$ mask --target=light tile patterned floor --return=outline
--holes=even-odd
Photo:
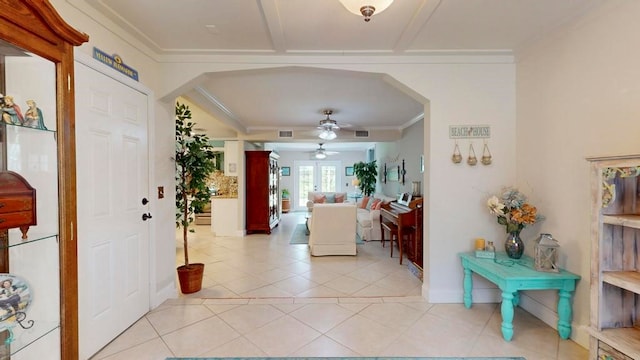
[[[421,282],[403,265],[399,265],[396,250],[393,258],[389,258],[389,247],[383,248],[379,242],[369,242],[358,246],[358,256],[310,257],[306,245],[289,245],[289,238],[296,224],[305,221],[302,213],[283,214],[281,224],[269,235],[217,238],[212,236],[207,226],[198,226],[190,245],[190,261],[206,263],[203,290],[198,293],[170,300],[146,315],[96,355],[92,359],[110,359],[163,360],[170,356],[227,357],[285,356],[307,357],[410,356],[522,356],[529,360],[580,360],[588,358],[588,351],[572,341],[559,339],[556,331],[520,308],[516,309],[514,321],[515,335],[511,342],[503,341],[500,330],[500,309],[498,304],[476,304],[469,310],[461,304],[428,304],[421,296]],[[177,264],[182,263],[181,241],[176,240]]]

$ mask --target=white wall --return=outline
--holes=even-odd
[[[586,328],[589,322],[590,214],[589,170],[586,156],[640,153],[640,73],[637,68],[640,63],[640,25],[640,1],[609,1],[607,6],[553,37],[529,50],[520,60],[517,66],[517,171],[518,185],[529,192],[534,203],[547,218],[541,225],[541,229],[554,235],[561,244],[561,265],[582,276],[574,300],[574,322]],[[542,314],[555,311],[556,297],[553,293],[532,293],[533,303]],[[582,327],[575,332],[580,344],[587,345],[587,335]],[[537,235],[530,231],[527,238]]]
[[[421,120],[403,130],[402,139],[392,143],[377,143],[375,152],[377,163],[379,166],[377,190],[388,196],[396,197],[398,193],[408,192],[412,193],[412,181],[419,181],[422,185],[423,179],[423,173],[420,172],[420,156],[423,155],[425,139],[424,132],[424,121]],[[383,178],[384,165],[387,164],[387,167],[402,165],[403,159],[405,162],[405,181],[404,185],[399,181],[392,181],[382,182]],[[396,171],[395,168],[387,171]]]

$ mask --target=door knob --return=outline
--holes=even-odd
[[[143,198],[142,201],[142,205],[145,205],[149,203],[147,202],[149,202],[147,198]]]
[[[142,220],[145,221],[152,218],[152,215],[149,213],[145,213],[147,214],[142,214]]]

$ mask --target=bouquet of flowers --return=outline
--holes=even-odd
[[[507,233],[518,233],[528,225],[532,225],[544,218],[537,213],[537,208],[526,202],[527,197],[515,188],[506,188],[503,192],[500,197],[494,195],[489,198],[487,203],[490,213],[497,216],[497,222],[502,225],[505,225]]]

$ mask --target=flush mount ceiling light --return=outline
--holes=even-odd
[[[320,121],[318,129],[322,130],[319,135],[319,138],[325,140],[331,140],[335,139],[338,135],[334,131],[340,129],[336,121],[330,118],[330,115],[334,112],[331,110],[324,110],[324,114],[326,115],[326,118]]]
[[[391,4],[394,0],[339,0],[345,8],[353,14],[360,15],[364,16],[364,21],[369,22],[371,17],[374,13],[378,14],[387,9]]]

